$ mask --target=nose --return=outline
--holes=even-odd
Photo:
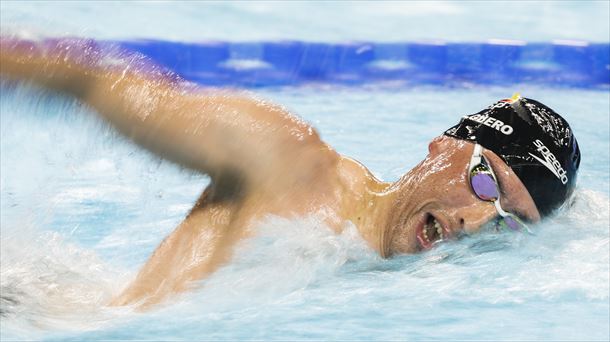
[[[459,223],[461,226],[461,231],[468,234],[471,234],[479,232],[482,226],[493,219],[498,215],[493,203],[480,201],[479,202],[459,209],[455,217],[459,219]]]

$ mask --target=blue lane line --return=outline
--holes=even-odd
[[[408,85],[461,85],[476,84],[503,85],[519,83],[528,83],[579,88],[597,88],[608,89],[610,85],[610,44],[578,41],[558,41],[547,43],[528,43],[517,41],[491,41],[484,43],[441,43],[437,42],[371,43],[361,42],[334,44],[293,41],[237,43],[233,42],[216,42],[184,43],[154,40],[116,41],[124,48],[144,54],[159,64],[172,70],[187,79],[205,85],[255,87],[298,84],[310,82],[348,84],[357,85],[374,82],[392,82]]]

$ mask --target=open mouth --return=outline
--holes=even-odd
[[[445,239],[444,230],[442,226],[433,215],[427,214],[423,225],[418,230],[417,234],[417,238],[420,244],[423,249],[430,249],[436,243],[441,241]]]

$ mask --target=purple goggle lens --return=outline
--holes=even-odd
[[[500,224],[506,228],[507,228],[514,231],[520,231],[522,230],[523,224],[518,222],[518,221],[515,217],[511,216],[506,216],[500,220]]]
[[[484,168],[482,164],[472,170],[470,180],[472,188],[476,195],[481,199],[485,201],[494,201],[499,198],[499,195],[495,180],[486,168]]]
[[[498,186],[490,168],[485,164],[482,163],[475,166],[470,173],[470,180],[471,186],[475,194],[482,200],[492,202],[499,200],[500,196]],[[498,218],[497,225],[515,231],[520,231],[524,229],[529,232],[526,225],[520,221],[517,217],[507,212],[507,216]]]

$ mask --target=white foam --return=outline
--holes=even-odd
[[[256,235],[239,243],[236,247],[232,260],[209,278],[200,282],[200,288],[196,293],[184,294],[184,305],[191,306],[191,310],[202,310],[200,303],[205,302],[205,311],[209,313],[215,310],[224,311],[237,307],[246,307],[285,299],[320,283],[330,281],[352,263],[362,265],[376,264],[383,261],[362,239],[354,226],[347,223],[341,234],[337,234],[324,223],[324,217],[320,215],[313,215],[298,219],[288,219],[271,216],[255,226]]]
[[[1,241],[1,260],[0,285],[2,296],[0,307],[5,323],[10,322],[6,327],[13,331],[20,331],[20,336],[34,338],[47,329],[60,330],[86,330],[98,327],[108,320],[111,316],[105,306],[109,300],[118,290],[121,285],[120,274],[106,266],[94,253],[66,242],[59,234],[51,232],[41,233],[33,224],[25,224],[19,227],[7,227],[3,225],[3,233]]]

